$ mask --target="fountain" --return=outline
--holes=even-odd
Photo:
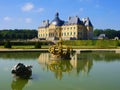
[[[59,35],[59,39],[57,43],[56,44],[49,47],[49,51],[51,54],[51,59],[58,60],[62,60],[60,59],[64,60],[68,60],[71,59],[70,56],[73,52],[73,49],[70,47],[63,45],[62,44],[63,41],[61,37],[61,30],[59,30],[59,34],[57,35]]]

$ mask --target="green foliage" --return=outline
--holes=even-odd
[[[73,40],[75,41],[69,40],[71,41],[64,41],[63,43],[64,45],[75,46],[79,46],[79,48],[84,46],[88,47],[87,46],[89,47],[93,46],[91,47],[102,48],[117,48],[115,47],[120,46],[120,41],[118,40]]]
[[[0,40],[8,39],[12,40],[21,39],[31,39],[37,37],[38,33],[38,31],[37,30],[33,30],[21,29],[10,30],[12,29],[8,30],[0,30]]]
[[[100,35],[101,34],[105,34],[108,38],[109,39],[114,39],[114,37],[119,37],[120,39],[120,30],[108,29],[95,29],[94,32],[94,36],[96,37]]]
[[[11,48],[12,46],[10,42],[11,41],[6,41],[4,45],[4,48]]]
[[[40,42],[36,42],[35,45],[35,47],[36,49],[41,48],[41,43]]]
[[[71,40],[67,41],[65,41],[62,43],[66,45],[79,46],[91,46],[95,44],[95,40]]]

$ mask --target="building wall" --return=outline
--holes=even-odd
[[[93,39],[93,27],[88,27],[87,25],[86,29],[87,27],[87,39]]]
[[[49,20],[44,20],[42,23],[41,27],[38,28],[38,38],[42,40],[58,40],[60,36],[61,37],[62,37],[63,40],[78,40],[89,39],[93,39],[93,24],[92,26],[91,22],[89,18],[84,18],[84,19],[82,22],[78,16],[73,17],[69,17],[68,21],[64,21],[59,19],[59,13],[57,13],[56,12],[55,17],[52,21],[52,22],[49,23]]]
[[[59,32],[61,32],[61,36],[63,40],[75,40],[88,39],[92,39],[93,37],[93,28],[91,27],[87,27],[80,25],[67,25],[59,27],[60,26],[50,25],[49,27],[45,28],[39,28],[38,31],[38,38],[48,40],[53,40],[58,39],[60,35],[59,36]]]

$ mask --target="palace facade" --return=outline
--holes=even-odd
[[[64,40],[82,40],[93,39],[93,26],[89,18],[83,18],[81,21],[80,18],[78,16],[70,17],[69,17],[68,21],[64,21],[59,18],[59,13],[57,13],[56,12],[55,17],[50,23],[49,20],[44,20],[41,25],[38,29],[38,38],[41,40],[58,40],[59,36],[60,37]]]

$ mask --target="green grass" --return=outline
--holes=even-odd
[[[34,46],[30,45],[28,46],[12,46],[12,49],[34,49]]]
[[[111,49],[116,48],[114,49],[118,48],[119,50],[120,47],[112,46],[107,47],[95,46],[74,46],[68,45],[68,46],[73,48],[74,49]],[[35,46],[33,45],[26,45],[28,46],[24,45],[26,46],[23,45],[21,46],[12,46],[11,50],[12,49],[35,49]],[[48,49],[50,46],[51,45],[42,45],[41,49]],[[5,49],[4,46],[0,46],[0,49]]]
[[[118,48],[116,49],[120,48],[120,40],[70,40],[68,41],[63,41],[63,45],[66,46],[72,47],[74,49],[113,49],[116,48],[114,49]],[[29,45],[24,44],[26,45],[22,44],[18,43],[20,44],[14,45],[13,44],[11,49],[35,49],[35,45],[32,45],[30,44],[31,45],[27,44]],[[47,49],[51,46],[49,45],[43,45],[42,44],[41,49]],[[3,45],[2,46],[1,44],[0,49],[5,49]]]
[[[20,46],[22,45],[18,46],[12,46],[11,50],[12,49],[34,49],[34,46],[30,45],[26,46],[27,45],[23,46],[25,45]],[[4,46],[0,46],[0,49],[5,49]]]

